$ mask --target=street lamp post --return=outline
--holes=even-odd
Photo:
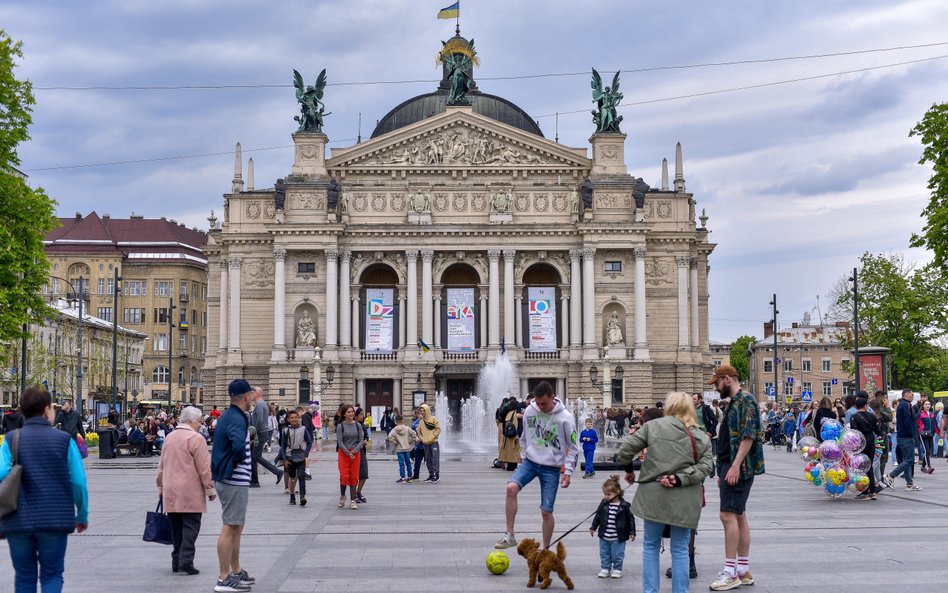
[[[854,394],[859,392],[861,388],[860,382],[861,382],[859,363],[859,327],[858,304],[858,268],[854,268],[852,276],[849,280],[853,283],[853,309],[854,327],[853,331],[854,339]]]
[[[112,346],[112,367],[111,382],[112,386],[111,405],[111,409],[114,410],[117,397],[117,321],[119,309],[120,295],[120,291],[119,282],[123,279],[119,275],[119,271],[116,266],[113,271],[114,272],[113,279],[113,317],[112,321],[113,325]],[[126,369],[127,367],[127,356],[126,358]]]
[[[779,379],[778,360],[779,362],[778,349],[778,341],[777,316],[779,312],[777,309],[777,298],[776,294],[773,294],[773,300],[769,303],[772,307],[773,323],[774,353],[773,360],[774,384],[774,393],[775,401],[777,401],[777,391],[780,384]]]
[[[78,337],[77,368],[77,381],[76,408],[82,418],[84,400],[82,391],[83,387],[83,373],[82,352],[83,348],[82,333],[84,322],[83,305],[85,297],[84,286],[84,280],[82,276],[79,276],[78,281],[79,316]]]

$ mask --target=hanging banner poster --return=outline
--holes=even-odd
[[[457,352],[469,352],[475,350],[474,288],[447,288],[447,343],[448,351]]]
[[[393,301],[394,289],[366,289],[366,297],[367,303],[365,337],[366,351],[383,352],[392,352],[393,346],[394,310]]]
[[[528,291],[529,311],[529,349],[533,351],[553,351],[557,350],[555,295],[555,287],[529,287]]]

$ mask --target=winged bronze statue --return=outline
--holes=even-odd
[[[622,116],[618,115],[617,110],[624,96],[619,91],[619,70],[613,77],[612,86],[603,88],[600,74],[593,67],[591,85],[593,93],[593,100],[597,105],[598,109],[592,111],[593,121],[597,127],[597,133],[620,133],[619,125],[622,120]]]
[[[326,69],[322,70],[318,76],[314,85],[306,88],[301,74],[294,68],[294,84],[296,91],[296,97],[300,105],[301,115],[293,118],[300,124],[298,132],[322,132],[324,116],[331,114],[325,111],[325,106],[322,100],[327,80]]]

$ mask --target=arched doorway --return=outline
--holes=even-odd
[[[438,329],[440,336],[439,342],[447,352],[473,352],[476,348],[484,346],[480,330],[480,318],[482,313],[479,309],[480,295],[480,275],[471,265],[456,262],[445,270],[441,278],[441,309],[438,313]]]
[[[522,281],[521,328],[524,348],[534,352],[555,351],[564,346],[560,342],[562,317],[559,305],[561,277],[557,269],[548,263],[537,263],[524,270]]]

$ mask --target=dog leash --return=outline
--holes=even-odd
[[[554,545],[574,531],[595,515],[598,510],[598,505],[596,509],[581,521],[570,529],[555,539],[551,541],[550,546],[544,549],[549,549]],[[629,488],[634,484],[639,483],[637,484],[652,482],[657,480],[648,480],[643,482],[638,480],[635,480],[620,490],[620,497]]]

